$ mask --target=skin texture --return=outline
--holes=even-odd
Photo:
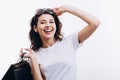
[[[78,38],[79,43],[82,43],[83,42],[90,37],[95,30],[96,30],[100,23],[98,19],[94,16],[82,10],[69,5],[62,5],[62,6],[54,8],[54,11],[57,16],[59,16],[67,12],[68,13],[72,14],[76,16],[86,22],[87,24],[83,29],[79,31]],[[39,33],[40,38],[41,36],[42,43],[42,47],[46,48],[51,46],[55,44],[56,41],[54,35],[56,30],[56,26],[54,22],[54,20],[52,16],[48,14],[44,14],[40,16],[38,20],[39,20],[36,27],[35,25],[34,28],[35,32]],[[29,57],[31,62],[31,67],[33,75],[34,80],[43,80],[43,79],[40,72],[42,70],[40,70],[36,59],[34,54],[36,53],[31,49],[27,48],[24,49],[27,51],[29,51],[23,56],[25,57]],[[23,52],[23,49],[20,50],[20,56]],[[46,29],[46,33],[45,31]]]

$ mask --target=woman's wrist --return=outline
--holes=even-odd
[[[62,5],[64,6],[60,6],[63,8],[64,12],[71,12],[72,8],[71,6],[67,5]]]
[[[35,54],[30,54],[29,58],[31,59],[35,59]]]

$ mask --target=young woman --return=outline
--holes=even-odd
[[[79,47],[80,45],[80,43],[84,42],[86,39],[90,37],[92,33],[96,30],[100,23],[98,19],[92,15],[84,11],[69,5],[63,5],[63,6],[52,9],[45,8],[43,9],[38,9],[32,19],[31,19],[29,36],[31,44],[30,48],[25,48],[25,50],[29,51],[23,56],[25,57],[29,57],[31,62],[31,66],[33,77],[34,80],[72,80],[76,80],[76,57],[75,53]],[[74,33],[65,37],[61,34],[61,29],[62,25],[58,17],[59,16],[67,12],[76,16],[86,22],[88,24],[81,30],[79,30],[79,32]],[[22,54],[23,53],[23,49],[22,48],[20,54]],[[68,27],[69,29],[69,26],[65,26]],[[68,22],[69,24],[71,23],[69,22]]]

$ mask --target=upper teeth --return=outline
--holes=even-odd
[[[47,31],[53,31],[51,30],[44,30]]]

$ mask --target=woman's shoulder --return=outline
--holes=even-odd
[[[75,39],[73,38],[78,37],[78,32],[76,32],[69,34],[65,35],[63,39]]]

